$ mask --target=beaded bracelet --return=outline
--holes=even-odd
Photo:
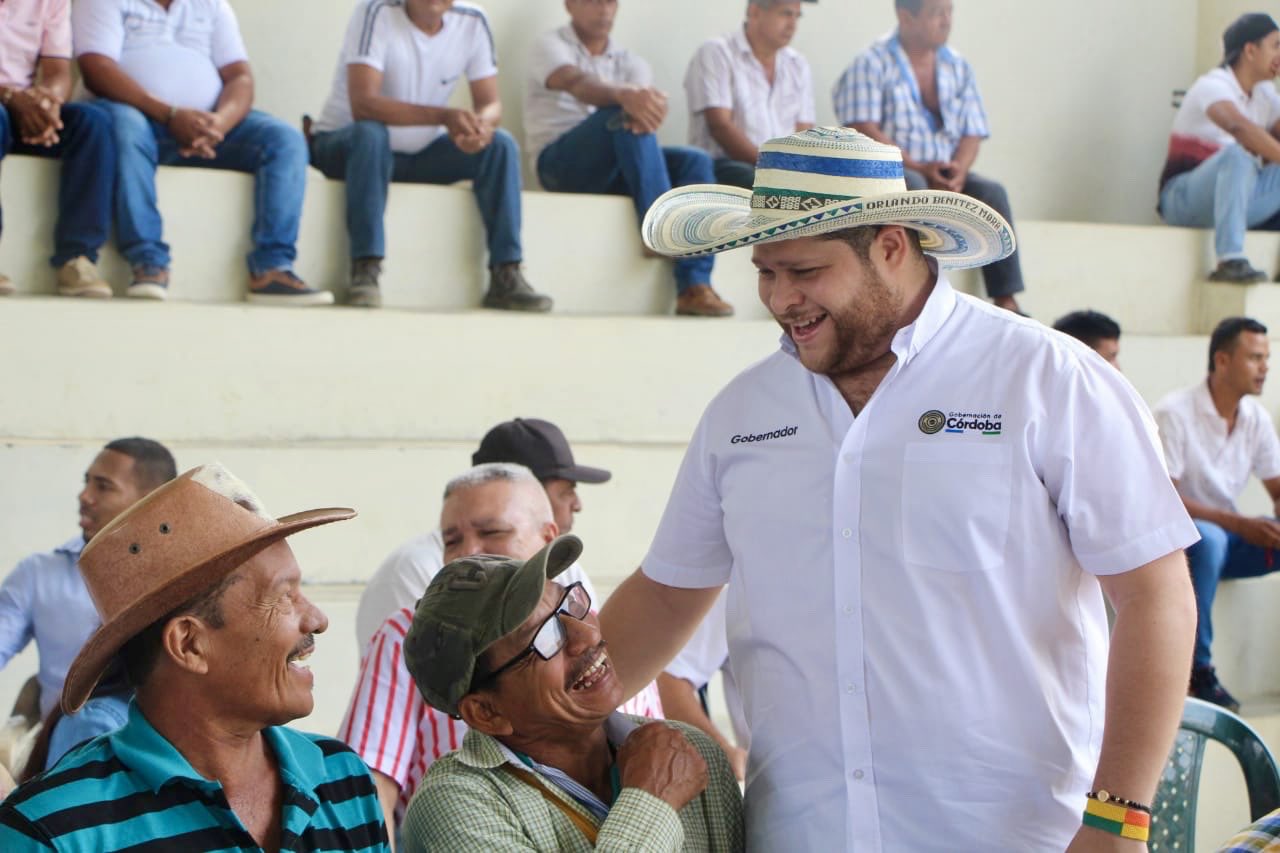
[[[1088,798],[1097,800],[1103,803],[1113,803],[1128,808],[1133,809],[1150,814],[1151,810],[1150,806],[1143,804],[1117,796],[1105,790],[1101,789],[1095,792],[1090,792],[1086,795]]]
[[[1121,837],[1143,842],[1148,841],[1151,817],[1148,812],[1116,804],[1117,799],[1108,797],[1109,801],[1103,801],[1099,798],[1090,797],[1087,801],[1082,820],[1083,824]]]

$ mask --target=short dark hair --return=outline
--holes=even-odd
[[[894,0],[894,4],[895,10],[904,10],[913,15],[918,15],[923,7],[924,0]]]
[[[131,457],[134,461],[134,473],[138,486],[149,491],[177,477],[176,463],[170,451],[163,445],[156,441],[140,437],[128,437],[114,440],[105,445],[103,449],[119,453]]]
[[[1256,320],[1246,317],[1228,317],[1219,322],[1212,333],[1209,348],[1208,370],[1211,374],[1214,370],[1215,355],[1220,351],[1230,353],[1234,348],[1240,335],[1247,332],[1252,333],[1267,334],[1268,330],[1266,326]]]
[[[884,225],[864,225],[823,233],[815,236],[821,240],[836,240],[846,243],[854,252],[864,264],[870,262],[870,247]],[[919,232],[909,227],[904,226],[907,233],[909,241],[919,255],[923,256],[923,251]]]
[[[1058,319],[1053,325],[1054,329],[1079,340],[1091,347],[1095,347],[1100,340],[1118,340],[1121,336],[1121,329],[1118,323],[1107,315],[1097,311],[1086,309],[1071,312]]]
[[[216,630],[225,626],[225,616],[222,609],[222,598],[227,589],[239,578],[233,573],[212,586],[195,595],[152,623],[124,643],[119,654],[128,684],[137,689],[144,684],[154,669],[160,653],[164,628],[174,618],[188,614],[194,615]]]

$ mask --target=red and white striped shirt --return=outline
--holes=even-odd
[[[362,658],[358,682],[338,735],[374,770],[394,780],[401,788],[394,815],[398,826],[403,819],[405,808],[431,764],[443,755],[460,747],[467,728],[466,724],[426,704],[409,674],[402,656],[403,640],[412,622],[413,612],[405,607],[389,617],[371,639]],[[664,717],[655,682],[651,684],[619,708],[625,713],[659,719]],[[576,566],[566,571],[567,576],[577,570]]]

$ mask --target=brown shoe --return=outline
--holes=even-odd
[[[328,291],[311,288],[291,270],[271,270],[261,274],[252,276],[247,301],[257,304],[310,306],[319,305],[332,305],[334,295]]]
[[[65,263],[57,269],[57,291],[61,296],[88,298],[109,298],[113,295],[110,285],[100,277],[94,264],[86,257],[80,256]]]
[[[709,284],[694,284],[678,295],[675,314],[685,316],[718,317],[732,316],[734,312],[733,306],[720,298]]]
[[[6,296],[11,295],[16,292],[16,288],[12,281],[5,275],[0,272],[0,296]]]

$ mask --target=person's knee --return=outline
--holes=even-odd
[[[1200,540],[1187,548],[1187,555],[1192,573],[1199,575],[1207,572],[1214,574],[1219,573],[1226,558],[1229,543],[1226,531],[1220,526],[1207,521],[1195,520],[1195,525],[1200,535]]]
[[[502,128],[497,128],[495,131],[489,147],[505,156],[519,156],[519,147],[517,141],[509,132]]]
[[[1000,210],[1008,209],[1009,204],[1007,191],[1001,183],[983,178],[981,179],[971,180],[965,190],[970,196]]]
[[[128,147],[154,149],[155,142],[154,133],[150,122],[141,111],[129,105],[112,101],[103,101],[99,103],[109,117],[109,123],[118,145],[122,148]]]
[[[354,122],[350,129],[350,135],[352,148],[367,152],[390,151],[390,142],[389,131],[386,125],[377,121],[367,119]]]

